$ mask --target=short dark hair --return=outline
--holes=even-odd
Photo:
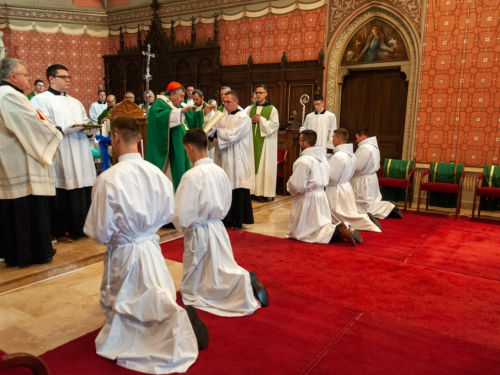
[[[230,95],[231,95],[237,100],[239,100],[238,93],[237,95],[236,91],[231,91],[233,90],[229,91],[225,94],[225,96]]]
[[[268,91],[266,86],[263,84],[257,84],[255,87],[256,89],[260,87],[261,88],[263,88],[266,92]]]
[[[101,90],[98,90],[98,95],[102,92],[106,93],[107,92],[103,89],[99,89]]]
[[[176,94],[175,93],[182,90],[186,95],[186,88],[185,88],[182,86],[179,87],[171,90],[166,90],[164,94],[165,96],[170,97],[170,94],[172,93]]]
[[[192,95],[196,94],[200,96],[201,97],[199,98],[204,97],[204,95],[202,91],[198,89],[195,89],[192,94]]]
[[[301,134],[303,136],[303,140],[308,142],[308,143],[311,147],[315,146],[317,139],[317,134],[314,130],[308,129],[306,129],[299,134],[299,138]]]
[[[57,75],[57,71],[60,70],[64,70],[68,71],[68,69],[63,65],[59,64],[55,64],[50,66],[46,69],[46,77],[50,84],[50,80],[49,77],[54,77]]]
[[[201,129],[197,128],[189,130],[188,130],[184,136],[182,141],[184,145],[188,144],[192,144],[195,148],[201,151],[202,150],[207,150],[208,144],[206,132]]]
[[[140,128],[138,122],[134,118],[130,116],[121,116],[112,120],[110,128],[111,133],[118,132],[122,137],[125,143],[129,144],[133,144],[139,142]]]
[[[365,128],[362,128],[356,131],[356,134],[359,136],[366,136],[367,138],[370,137],[370,133],[368,128],[364,127]]]
[[[316,94],[315,96],[314,94],[313,101],[324,101],[324,99],[322,95],[318,94]]]
[[[194,86],[192,85],[187,85],[186,88],[192,87],[194,90]]]
[[[40,79],[36,79],[38,80],[35,80],[34,84],[35,86],[40,82],[44,84],[44,81]]]
[[[334,134],[339,138],[346,144],[349,138],[349,134],[346,128],[339,128],[335,130],[334,129]]]

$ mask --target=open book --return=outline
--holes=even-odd
[[[205,125],[204,123],[203,130],[207,133],[223,118],[226,114],[223,112],[217,111],[216,109],[215,113]]]
[[[73,127],[83,127],[83,129],[91,129],[95,128],[99,129],[102,128],[102,125],[86,124],[81,123],[77,124],[79,123],[75,124],[74,123]]]

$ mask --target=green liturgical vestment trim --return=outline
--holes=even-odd
[[[386,158],[384,165],[384,177],[389,178],[405,179],[409,176],[411,171],[414,167],[414,161],[391,159]],[[394,201],[392,202],[403,201],[404,203],[405,197],[405,189],[388,187],[383,187],[383,191],[382,198],[383,201]],[[413,185],[409,194],[409,199],[412,203],[413,193]]]
[[[261,136],[260,131],[260,123],[252,123],[253,140],[254,148],[255,172],[257,175],[258,171],[261,157],[265,138]],[[273,108],[275,108],[271,105],[265,105],[262,109],[260,115],[269,121],[270,116]],[[253,104],[250,109],[249,116],[251,118],[256,114],[257,110],[257,105]]]
[[[482,187],[500,188],[500,166],[485,165],[484,167]],[[482,197],[480,198],[481,210],[492,211],[496,211],[500,210],[500,198]]]
[[[463,164],[447,163],[440,163],[432,162],[431,165],[429,178],[429,182],[437,182],[455,184],[459,184],[462,172],[463,172]],[[430,192],[430,196],[429,205],[434,206],[448,208],[455,208],[456,206],[457,194],[436,192]]]
[[[173,185],[175,190],[180,182],[182,176],[186,171],[190,169],[191,165],[183,146],[182,140],[188,129],[198,128],[202,128],[204,116],[202,111],[195,112],[191,111],[186,112],[184,123],[174,128],[170,128],[170,117],[173,108],[159,96],[159,100],[155,100],[150,108],[148,118],[147,143],[145,159],[155,165],[163,171],[166,171],[167,161],[170,165]]]

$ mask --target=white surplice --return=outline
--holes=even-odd
[[[261,137],[265,137],[261,156],[258,169],[255,179],[255,189],[250,190],[253,195],[274,198],[276,194],[277,164],[277,147],[278,141],[279,115],[277,109],[273,106],[270,116],[268,120],[261,116],[259,123],[259,127],[256,127],[256,131],[260,131]],[[263,108],[263,106],[257,105],[256,114],[260,115]],[[252,107],[251,105],[244,111],[249,114]]]
[[[232,189],[244,188],[245,189],[254,189],[255,185],[255,170],[253,140],[251,129],[251,121],[247,114],[241,110],[233,114],[228,113],[216,124],[217,134],[215,141],[215,151],[214,162],[225,171],[231,184]]]
[[[391,202],[382,201],[382,196],[380,192],[377,175],[377,172],[380,167],[380,153],[376,137],[370,137],[359,143],[355,154],[357,159],[356,164],[356,170],[351,181],[355,197],[357,209],[359,213],[364,214],[368,212],[372,213],[377,219],[383,219],[387,217],[395,206]]]
[[[317,113],[314,111],[306,116],[306,118],[304,122],[304,126],[299,129],[299,133],[307,129],[314,130],[317,134],[317,138],[316,145],[322,147],[324,152],[325,156],[327,155],[327,149],[333,149],[333,132],[337,129],[337,125],[336,116],[331,112],[324,110],[323,112]]]
[[[55,165],[56,183],[57,188],[69,190],[80,188],[93,186],[96,179],[96,171],[91,151],[88,137],[84,132],[80,131],[75,133],[64,136],[57,150],[57,157]],[[86,115],[85,109],[80,101],[68,95],[55,95],[49,91],[47,91],[32,98],[31,103],[35,109],[40,109],[47,117],[53,125],[61,127],[63,130],[76,124],[88,123],[89,119]]]
[[[288,233],[285,237],[307,242],[326,244],[330,242],[337,226],[332,224],[328,200],[324,188],[328,185],[330,168],[324,154],[321,146],[310,147],[301,152],[301,156],[293,163],[293,172],[287,184],[287,189],[293,197],[288,226]]]
[[[173,223],[178,230],[184,232],[183,279],[180,291],[185,305],[190,305],[216,315],[229,317],[251,315],[261,304],[256,300],[253,294],[249,273],[238,265],[234,258],[230,241],[226,230],[221,220],[225,217],[231,207],[231,186],[225,172],[207,157],[196,162],[193,167],[183,175],[175,196],[175,216]]]
[[[25,95],[11,86],[3,84],[0,88],[0,199],[14,199],[30,195],[45,196],[55,196],[55,181],[53,167],[56,151],[63,135],[53,126],[46,122],[41,120]]]
[[[103,111],[107,109],[107,106],[106,101],[104,104],[100,103],[98,101],[93,103],[92,103],[89,110],[89,116],[92,121],[93,124],[97,125],[98,123],[98,118],[102,113]]]
[[[334,155],[330,158],[329,163],[330,168],[329,183],[325,190],[328,200],[331,212],[332,222],[337,222],[342,221],[359,231],[368,231],[379,232],[381,231],[369,218],[367,214],[359,214],[357,210],[353,190],[350,181],[355,171],[356,165],[356,157],[353,152],[353,144],[343,144],[338,146],[334,147]]]
[[[92,192],[92,203],[84,229],[85,233],[99,243],[108,244],[104,260],[104,272],[101,287],[100,305],[106,317],[106,323],[95,340],[98,355],[117,361],[118,365],[137,371],[154,374],[165,374],[186,371],[195,361],[198,355],[197,341],[186,311],[177,304],[175,286],[159,247],[159,237],[155,234],[161,226],[171,221],[174,214],[174,197],[172,184],[160,170],[152,164],[143,160],[139,153],[131,153],[120,156],[119,163],[102,173],[97,180]]]
[[[205,123],[212,118],[215,113],[215,110],[212,110],[212,111],[205,115],[204,116],[204,123]],[[215,155],[215,150],[212,146],[211,148],[209,148],[208,152],[209,158],[213,160]],[[205,102],[203,102],[201,106],[198,106],[193,109],[196,111],[204,110],[203,105],[204,107]]]

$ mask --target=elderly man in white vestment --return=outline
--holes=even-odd
[[[253,142],[250,119],[245,112],[240,110],[238,104],[238,94],[234,91],[228,91],[224,96],[224,106],[227,113],[208,134],[211,140],[215,145],[215,151],[214,162],[225,171],[231,184],[232,192],[232,200],[231,207],[227,215],[223,220],[225,227],[232,227],[236,230],[242,229],[242,224],[252,224],[254,223],[250,192],[255,186],[255,176]]]
[[[356,166],[356,157],[353,152],[353,145],[347,143],[349,136],[348,131],[342,127],[334,131],[333,139],[334,153],[329,162],[330,170],[328,187],[325,189],[331,212],[332,222],[344,221],[354,228],[359,231],[366,231],[381,232],[381,227],[377,219],[369,213],[365,214],[359,214],[357,210],[352,187],[350,181],[354,173]]]
[[[71,242],[70,236],[74,238],[83,235],[83,228],[91,201],[91,190],[96,178],[96,171],[89,143],[95,136],[95,129],[84,130],[82,126],[74,126],[91,122],[90,121],[81,102],[65,93],[70,87],[71,77],[67,69],[62,65],[53,65],[48,67],[46,73],[50,86],[47,91],[32,98],[31,103],[36,109],[40,109],[54,125],[64,133],[63,139],[57,151],[57,159],[55,164],[56,182],[55,215],[53,222],[53,235],[63,242]]]
[[[184,303],[220,316],[233,317],[250,315],[261,306],[267,306],[269,302],[266,289],[258,281],[254,273],[246,271],[235,262],[229,237],[221,220],[225,217],[231,206],[231,186],[226,173],[209,158],[207,152],[207,137],[203,129],[192,129],[187,132],[182,141],[188,157],[195,166],[183,175],[175,196],[175,216],[173,223],[178,230],[184,233],[183,280],[180,289]]]
[[[106,317],[106,323],[95,340],[98,355],[117,361],[118,365],[137,371],[154,374],[166,374],[186,371],[196,360],[199,348],[204,349],[208,344],[208,330],[192,307],[181,308],[176,302],[176,292],[173,280],[167,268],[159,246],[159,237],[155,234],[161,226],[171,221],[174,213],[174,197],[172,184],[158,168],[143,159],[138,152],[137,144],[140,139],[139,125],[132,117],[125,116],[115,119],[111,124],[111,141],[114,152],[119,156],[118,163],[101,174],[97,180],[92,193],[92,204],[85,226],[85,232],[98,243],[107,244],[107,250],[104,257],[104,274],[102,279],[100,305]]]
[[[89,116],[93,124],[97,125],[99,116],[103,113],[103,111],[107,109],[106,96],[106,92],[103,90],[99,90],[98,93],[98,101],[92,103],[89,110]]]
[[[0,71],[0,141],[0,258],[4,258],[7,266],[27,267],[31,264],[50,263],[55,252],[52,247],[50,229],[49,197],[55,195],[55,183],[53,167],[56,152],[63,135],[46,121],[42,121],[24,93],[30,90],[27,67],[25,63],[17,59],[9,58],[1,60]]]
[[[335,115],[331,112],[326,110],[324,106],[324,99],[322,95],[315,95],[313,99],[314,111],[306,116],[303,126],[298,130],[301,132],[306,129],[314,130],[317,134],[317,145],[322,147],[325,154],[325,156],[333,154],[333,146],[332,139],[334,130],[337,129],[337,124]]]
[[[312,130],[304,130],[299,136],[299,143],[301,150],[301,156],[293,163],[293,172],[287,184],[287,189],[293,197],[288,226],[288,234],[284,237],[311,243],[329,244],[338,238],[344,238],[354,246],[356,237],[360,238],[359,233],[342,222],[338,222],[337,225],[332,224],[328,202],[324,189],[328,184],[330,169],[321,146],[315,146],[316,140],[316,133]]]
[[[267,87],[262,84],[258,84],[254,93],[257,97],[256,103],[247,108],[246,111],[252,122],[252,128],[254,151],[255,173],[256,171],[255,184],[255,189],[252,189],[251,194],[256,196],[261,201],[265,201],[274,198],[276,194],[277,164],[277,146],[278,140],[279,118],[278,111],[267,98]]]
[[[377,175],[377,172],[380,167],[380,153],[376,137],[371,137],[368,128],[362,128],[356,132],[356,140],[358,144],[358,148],[355,154],[357,159],[356,164],[356,170],[351,181],[355,197],[358,212],[362,214],[369,212],[378,219],[384,219],[387,217],[402,218],[402,212],[393,204],[386,201],[382,201],[382,196],[380,192]]]

